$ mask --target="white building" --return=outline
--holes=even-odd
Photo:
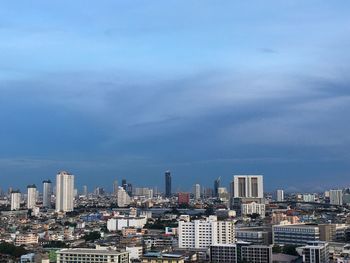
[[[50,208],[51,208],[51,202],[52,188],[52,184],[50,180],[46,180],[44,181],[43,182],[43,207]]]
[[[179,239],[179,248],[208,248],[214,244],[224,244],[233,243],[235,240],[235,227],[233,221],[217,221],[216,216],[211,216],[205,220],[196,220],[188,222],[183,221],[179,221],[178,231]]]
[[[131,202],[131,200],[128,194],[123,187],[118,187],[117,203],[118,207],[124,207],[128,206]]]
[[[232,188],[233,192],[233,197],[236,198],[263,198],[263,176],[261,175],[234,175],[233,186]]]
[[[247,215],[257,214],[260,215],[261,218],[264,218],[265,216],[265,204],[262,204],[254,202],[249,202],[251,203],[245,203],[241,204],[241,211],[242,215],[246,216]]]
[[[56,252],[57,254],[57,263],[69,263],[73,262],[86,263],[92,263],[90,262],[99,263],[129,263],[130,261],[129,256],[129,252],[122,252],[109,248],[100,247],[95,249],[83,248],[62,249]]]
[[[28,185],[27,188],[27,207],[28,209],[32,209],[34,208],[36,204],[37,190],[36,186],[34,185]]]
[[[20,208],[21,197],[21,193],[18,191],[12,191],[11,194],[11,210],[19,210]]]
[[[199,200],[201,197],[201,189],[199,184],[195,184],[193,187],[193,192],[194,198],[195,200]]]
[[[276,201],[280,202],[284,201],[284,191],[282,190],[277,190],[276,193]]]
[[[342,205],[343,203],[343,191],[341,190],[330,190],[329,193],[330,200],[330,204],[338,205]]]
[[[56,211],[61,212],[66,212],[73,211],[74,209],[74,175],[69,174],[68,172],[62,171],[56,175]]]
[[[147,218],[145,217],[114,217],[116,218],[111,218],[107,220],[107,229],[110,231],[114,231],[121,230],[126,227],[132,227],[142,229],[147,222]]]
[[[316,197],[315,196],[314,194],[303,194],[303,201],[306,202],[315,202]]]
[[[143,198],[149,199],[153,198],[153,189],[144,187],[138,188],[140,187],[138,187],[134,189],[134,196],[145,197]]]
[[[141,257],[143,253],[143,247],[141,246],[135,246],[131,247],[126,247],[125,249],[128,253],[129,251],[130,259],[133,260],[139,260]]]
[[[303,257],[303,262],[308,263],[328,263],[330,262],[329,255],[329,246],[327,242],[324,242],[319,241],[315,242],[309,242],[306,246],[302,247],[301,246]],[[339,262],[341,261],[336,261]]]

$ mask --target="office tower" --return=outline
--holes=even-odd
[[[190,200],[190,195],[189,193],[185,193],[182,192],[178,193],[178,205],[188,205]]]
[[[165,172],[165,196],[167,197],[171,197],[172,193],[172,177],[170,172],[169,170]]]
[[[117,203],[118,207],[124,207],[128,206],[131,202],[130,197],[126,191],[123,187],[119,187],[118,192]]]
[[[195,184],[193,187],[193,195],[195,200],[199,200],[201,197],[201,189],[199,184]]]
[[[277,190],[276,193],[276,201],[280,202],[284,201],[284,191],[282,190]]]
[[[86,197],[88,194],[88,189],[87,185],[83,185],[82,190],[83,197],[84,195]]]
[[[50,180],[44,180],[43,183],[43,207],[50,208],[51,208],[51,202],[52,188],[52,184]]]
[[[233,187],[233,197],[236,198],[263,198],[263,176],[261,175],[236,175],[234,176]]]
[[[214,197],[218,197],[218,190],[220,186],[221,178],[222,177],[218,177],[214,182]]]
[[[36,205],[37,189],[35,185],[34,184],[32,185],[28,185],[27,188],[27,208],[29,209],[33,209]]]
[[[330,262],[329,255],[329,246],[327,242],[323,242],[320,241],[316,242],[308,242],[306,246],[302,247],[301,246],[303,257],[303,262],[308,263],[328,263]]]
[[[21,195],[20,191],[18,190],[14,191],[12,191],[11,194],[11,210],[18,210],[20,209]]]
[[[179,248],[209,248],[211,245],[220,243],[221,244],[227,244],[234,243],[235,239],[235,228],[234,221],[218,221],[216,216],[211,216],[204,220],[184,221],[180,220],[178,226]]]
[[[316,225],[295,224],[293,225],[276,225],[272,226],[273,236],[273,244],[280,245],[296,245],[301,246],[306,244],[311,241],[319,241],[320,235],[320,228]]]
[[[118,191],[118,181],[116,180],[114,180],[113,185],[113,194],[116,195],[117,195]]]
[[[329,191],[330,199],[330,204],[337,205],[342,205],[343,203],[343,191],[341,190],[331,190]]]
[[[104,247],[100,247],[95,249],[87,248],[70,248],[62,249],[57,251],[57,263],[68,263],[75,262],[84,263],[97,262],[95,263],[103,262],[130,263],[130,257],[129,252],[122,252],[117,250],[105,248]]]
[[[57,174],[56,179],[56,211],[65,212],[69,212],[74,210],[74,175],[72,175],[65,171],[62,171]]]

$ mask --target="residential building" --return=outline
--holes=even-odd
[[[12,191],[11,194],[11,210],[18,210],[20,209],[21,195],[20,191],[18,190],[16,191]]]
[[[199,200],[201,197],[201,189],[199,184],[195,184],[193,187],[193,195],[195,200]]]
[[[282,190],[277,190],[276,193],[276,201],[280,202],[284,201],[284,191]]]
[[[302,247],[303,255],[303,262],[306,263],[328,263],[330,262],[329,255],[329,246],[327,242],[323,242],[319,241],[317,242],[308,242],[307,246]]]
[[[74,175],[70,174],[66,171],[62,171],[57,174],[56,179],[56,211],[59,212],[69,212],[74,210]]]
[[[330,204],[337,205],[342,205],[343,203],[343,191],[341,190],[331,190],[329,191],[330,199]]]
[[[190,201],[190,195],[189,193],[185,193],[181,192],[179,193],[178,194],[178,204],[181,205],[188,205]]]
[[[28,185],[27,188],[27,208],[29,209],[33,209],[36,205],[37,189],[35,185],[34,184],[32,185]]]
[[[43,207],[47,208],[51,208],[51,202],[52,188],[52,184],[50,180],[44,180],[43,183]]]
[[[118,207],[127,207],[131,202],[130,196],[129,195],[126,190],[122,187],[118,187],[117,202]]]

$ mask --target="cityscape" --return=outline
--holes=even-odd
[[[350,57],[350,0],[345,0],[234,0],[211,1],[201,0],[100,0],[96,1],[76,0],[3,0],[0,4],[0,263],[350,263]]]

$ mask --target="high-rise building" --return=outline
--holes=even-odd
[[[179,242],[179,248],[208,248],[214,244],[227,244],[234,243],[235,239],[235,226],[233,221],[218,221],[216,216],[211,216],[204,220],[184,221],[180,220],[178,228]]]
[[[44,180],[43,183],[43,207],[50,208],[51,208],[51,202],[52,188],[52,184],[50,180]]]
[[[37,189],[35,185],[34,184],[32,185],[28,185],[27,188],[27,208],[29,209],[33,209],[36,205]]]
[[[56,211],[66,212],[73,211],[74,209],[74,175],[70,174],[66,171],[62,171],[57,174],[56,179]]]
[[[126,191],[123,187],[119,187],[118,192],[117,203],[118,207],[125,207],[129,205],[131,201],[130,198],[130,197]]]
[[[20,209],[21,195],[20,191],[18,190],[14,191],[12,191],[11,194],[11,210],[18,210]]]
[[[218,197],[219,193],[218,194],[218,190],[220,187],[221,177],[218,177],[214,182],[214,197]]]
[[[83,185],[82,190],[82,195],[86,197],[87,197],[88,193],[88,189],[87,185]]]
[[[330,204],[337,205],[342,205],[343,203],[343,191],[341,190],[331,190],[329,191],[330,199]]]
[[[282,190],[277,190],[276,193],[276,201],[280,202],[284,201],[284,191]]]
[[[124,189],[125,191],[127,188],[127,183],[126,179],[122,179],[122,185],[121,185]]]
[[[233,197],[236,198],[263,198],[263,176],[261,175],[236,175],[234,176],[233,185]]]
[[[172,193],[172,177],[170,172],[169,170],[165,172],[165,196],[167,197],[171,197]]]
[[[201,188],[199,184],[195,184],[193,187],[193,195],[195,200],[199,200],[201,197]]]
[[[117,195],[118,191],[118,181],[116,180],[114,180],[113,185],[113,194],[116,195]]]
[[[178,195],[178,205],[188,205],[190,200],[190,194],[188,193],[183,192],[179,192]]]

